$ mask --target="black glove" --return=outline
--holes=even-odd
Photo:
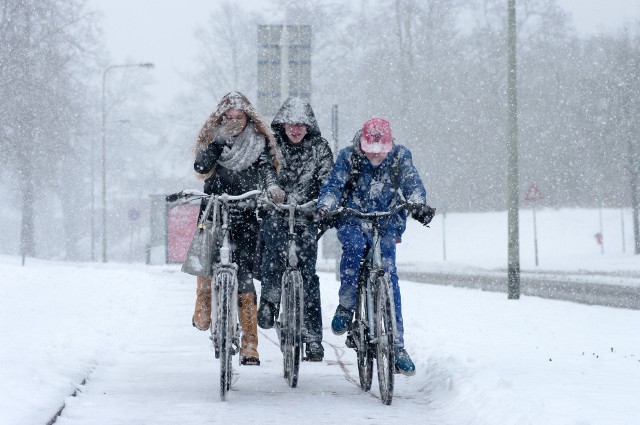
[[[431,222],[435,214],[436,209],[431,207],[427,205],[416,205],[411,208],[411,214],[412,218],[416,220],[422,224],[426,226]]]
[[[321,208],[317,210],[313,220],[316,225],[320,225],[323,224],[324,220],[326,220],[327,213],[327,209]]]
[[[165,198],[166,202],[171,203],[176,202],[180,197],[181,193],[173,193],[175,194],[167,195]]]

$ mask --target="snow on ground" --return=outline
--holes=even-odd
[[[274,331],[260,331],[261,367],[241,367],[227,403],[218,401],[218,367],[206,334],[193,329],[190,324],[196,280],[179,272],[179,266],[149,266],[134,264],[59,263],[28,258],[23,268],[18,257],[0,255],[0,425],[46,424],[64,403],[65,407],[56,424],[230,423],[246,419],[283,423],[330,422],[451,424],[622,425],[639,423],[640,365],[640,312],[524,297],[517,301],[507,300],[505,294],[401,281],[407,346],[418,368],[415,378],[397,377],[393,406],[384,406],[378,401],[375,377],[371,394],[363,393],[356,384],[355,353],[344,346],[344,338],[332,335],[328,327],[337,302],[337,285],[332,274],[321,274],[326,358],[322,364],[302,363],[299,388],[289,389],[281,374],[281,359]],[[539,267],[534,264],[532,209],[520,211],[521,260],[523,273],[606,273],[623,276],[626,283],[640,284],[640,256],[633,256],[630,210],[603,209],[601,229],[599,210],[545,209],[537,211]],[[506,268],[506,212],[442,215],[440,210],[429,230],[410,220],[403,243],[398,246],[399,269],[456,272],[499,272]],[[604,235],[604,246],[596,244],[595,233]]]
[[[535,265],[533,209],[522,209],[519,214],[521,271],[526,272],[546,271],[577,272],[607,272],[612,273],[633,272],[640,278],[640,257],[633,255],[633,229],[630,209],[602,209],[602,227],[600,223],[600,210],[567,208],[558,209],[546,208],[536,210],[536,222],[539,265]],[[444,216],[439,209],[429,229],[412,220],[408,220],[406,233],[397,249],[398,265],[412,270],[447,271],[461,272],[481,269],[488,270],[507,269],[507,215],[505,211],[478,214],[466,213],[451,213]],[[598,245],[595,235],[599,233],[603,234],[603,245]]]
[[[299,388],[289,389],[281,373],[282,360],[273,330],[260,332],[261,367],[237,367],[237,379],[227,402],[218,401],[218,363],[214,358],[206,333],[196,331],[190,324],[196,279],[179,272],[179,266],[151,266],[124,264],[69,264],[29,259],[23,268],[18,257],[0,256],[0,425],[46,424],[64,403],[66,407],[55,424],[218,424],[249,420],[280,424],[352,422],[378,424],[404,423],[447,424],[625,425],[637,423],[640,416],[637,400],[640,389],[640,312],[524,297],[516,302],[502,294],[402,281],[407,347],[417,365],[417,374],[412,379],[397,375],[394,404],[384,407],[377,398],[377,381],[369,395],[353,383],[358,379],[354,351],[344,347],[344,338],[332,335],[328,327],[337,302],[337,285],[332,274],[321,274],[326,358],[322,364],[302,363]],[[77,397],[69,397],[78,388]]]

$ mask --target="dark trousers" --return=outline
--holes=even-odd
[[[252,212],[244,214],[238,214],[230,216],[230,237],[232,257],[232,261],[238,265],[237,275],[238,281],[238,294],[252,293],[256,295],[256,290],[253,281],[253,272],[254,260],[258,231],[258,222]],[[202,204],[198,221],[204,211],[206,204]]]
[[[297,248],[298,265],[303,281],[304,314],[303,337],[304,342],[322,341],[322,323],[319,279],[316,273],[317,247],[316,236],[318,227],[310,223],[297,223],[295,228]],[[272,303],[280,303],[281,293],[281,281],[286,265],[288,229],[288,223],[285,218],[277,217],[270,217],[265,219],[263,226],[263,239],[265,243],[262,259],[262,276],[261,297]]]
[[[231,230],[231,239],[232,259],[238,266],[237,276],[238,278],[238,294],[252,293],[255,294],[256,290],[253,281],[253,270],[258,228],[258,224],[255,219],[251,220],[244,219],[241,223],[232,223]]]

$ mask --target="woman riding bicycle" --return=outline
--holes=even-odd
[[[285,203],[300,205],[317,198],[321,184],[329,175],[333,162],[332,152],[327,141],[322,137],[313,111],[309,103],[302,99],[292,97],[286,100],[272,121],[271,127],[275,135],[281,164],[281,170],[277,177],[277,183],[286,193]],[[296,226],[299,266],[304,284],[304,327],[303,341],[306,345],[306,359],[313,361],[323,360],[321,307],[319,281],[316,271],[317,247],[316,237],[318,229],[316,224],[310,221],[299,221]],[[263,236],[266,245],[262,260],[262,281],[260,306],[258,312],[258,323],[261,328],[267,329],[273,327],[278,312],[281,293],[281,280],[285,267],[288,225],[286,217],[272,212],[264,221]]]
[[[274,201],[279,202],[284,198],[284,193],[276,184],[276,173],[280,166],[276,154],[273,136],[268,126],[257,113],[246,97],[239,92],[231,92],[223,97],[200,131],[194,150],[196,156],[194,165],[194,169],[204,181],[204,192],[208,194],[223,194],[238,195],[251,190],[266,188]],[[234,261],[238,266],[238,313],[243,335],[241,343],[241,363],[248,365],[259,365],[256,300],[256,293],[252,274],[258,227],[255,213],[253,209],[235,212],[232,218],[230,232]],[[193,325],[200,330],[208,330],[211,322],[211,277],[197,276],[197,296],[193,318]],[[200,215],[207,204],[202,203]]]
[[[426,211],[426,192],[418,172],[412,162],[411,152],[403,146],[394,143],[389,122],[379,118],[373,118],[364,123],[363,129],[356,133],[351,146],[341,150],[329,178],[321,188],[318,203],[318,211],[321,216],[341,205],[365,212],[384,212],[393,210],[401,201],[400,190],[407,201],[424,206],[413,212],[415,218]],[[356,303],[358,278],[360,271],[360,263],[372,241],[372,230],[361,219],[351,216],[340,216],[336,224],[343,251],[340,266],[341,284],[339,292],[339,303],[332,321],[332,331],[339,336],[346,332]],[[396,248],[406,227],[406,212],[401,210],[390,217],[385,227],[381,231],[381,246],[384,269],[389,273],[394,295],[397,331],[394,347],[396,367],[399,372],[409,376],[415,374],[415,366],[404,347],[403,326],[400,291],[395,262]]]

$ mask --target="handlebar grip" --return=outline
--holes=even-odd
[[[177,201],[180,197],[181,194],[179,193],[175,193],[165,197],[166,202],[172,203],[173,202]]]

